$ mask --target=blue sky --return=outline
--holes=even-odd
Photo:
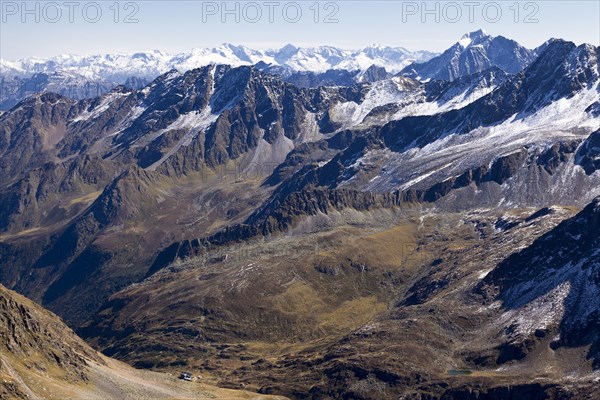
[[[167,52],[180,52],[196,47],[213,47],[225,42],[257,48],[280,47],[287,43],[305,46],[328,44],[350,49],[362,47],[373,43],[434,51],[442,51],[458,40],[464,33],[482,28],[492,35],[502,35],[516,40],[532,49],[553,36],[581,43],[600,44],[600,1],[473,1],[440,2],[404,1],[272,1],[240,2],[204,1],[76,1],[70,10],[63,0],[52,2],[28,2],[24,8],[22,2],[0,0],[0,58],[11,60],[31,56],[44,57],[67,53],[86,54],[145,51],[156,49]]]

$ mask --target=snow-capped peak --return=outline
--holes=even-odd
[[[472,39],[479,39],[491,36],[483,29],[480,29],[475,31],[467,33],[462,37],[468,37]]]
[[[469,37],[465,35],[460,39],[458,43],[459,43],[461,47],[465,48],[469,46],[472,43],[472,39]]]
[[[414,63],[406,68],[401,72],[406,76],[419,79],[423,81],[430,79],[439,80],[453,80],[460,77],[483,71],[494,66],[512,74],[516,74],[535,59],[536,52],[525,48],[514,41],[501,36],[491,36],[481,29],[466,34],[455,44],[440,55],[424,63]]]
[[[487,32],[480,28],[479,30],[468,33],[462,36],[458,43],[464,48],[466,48],[473,44],[477,44],[483,40],[491,37]]]

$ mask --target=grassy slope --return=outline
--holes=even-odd
[[[103,399],[197,399],[212,398],[235,399],[258,399],[268,397],[247,392],[222,389],[197,382],[191,383],[179,380],[172,375],[153,372],[136,370],[122,363],[95,352],[79,338],[56,316],[40,307],[26,298],[0,286],[0,350],[0,399],[19,399],[25,397],[35,399]]]

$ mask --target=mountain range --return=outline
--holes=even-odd
[[[303,87],[332,86],[344,86],[383,79],[398,73],[412,78],[446,80],[451,80],[485,70],[493,66],[512,74],[518,72],[531,62],[539,50],[528,50],[513,41],[500,36],[493,37],[480,30],[466,35],[457,43],[441,55],[425,51],[409,51],[403,48],[373,45],[358,50],[350,51],[328,46],[301,49],[289,44],[278,50],[255,50],[242,46],[227,44],[211,49],[196,49],[178,54],[166,54],[158,51],[130,54],[111,54],[87,56],[63,55],[46,59],[29,58],[16,61],[0,60],[0,110],[8,109],[30,94],[45,91],[55,92],[77,100],[99,96],[118,85],[139,89],[161,74],[176,69],[182,72],[211,64],[223,64],[234,66],[255,65],[262,71],[281,76],[287,81]]]
[[[184,368],[198,372],[219,386],[298,398],[414,399],[596,399],[599,385],[598,258],[595,250],[600,190],[600,72],[597,46],[553,39],[532,52],[505,38],[492,38],[480,31],[466,35],[451,51],[409,67],[413,77],[373,67],[344,75],[324,71],[281,71],[282,65],[254,59],[239,67],[215,63],[187,70],[170,70],[145,83],[116,86],[100,96],[78,100],[50,92],[31,94],[0,116],[0,283],[56,313],[91,346],[134,367],[172,373]],[[339,75],[347,84],[333,84]]]
[[[31,58],[14,61],[0,60],[0,83],[1,90],[0,109],[7,109],[30,94],[42,91],[53,91],[75,99],[92,98],[103,94],[120,83],[132,88],[141,88],[158,76],[173,69],[185,71],[211,64],[224,64],[233,66],[250,65],[261,63],[271,66],[271,70],[287,76],[299,72],[324,73],[329,70],[355,71],[352,76],[373,66],[384,66],[391,72],[396,72],[412,62],[428,60],[436,54],[425,51],[412,52],[400,47],[390,47],[374,45],[358,50],[350,51],[328,46],[323,46],[312,48],[299,48],[289,44],[278,50],[255,50],[242,46],[224,44],[215,48],[198,48],[178,54],[168,54],[157,51],[129,54],[110,54],[87,56],[63,55],[46,59]]]
[[[184,71],[212,64],[225,64],[233,66],[252,65],[261,61],[268,64],[284,67],[294,71],[303,71],[324,72],[329,69],[364,70],[372,65],[383,66],[392,72],[397,72],[410,63],[429,59],[436,54],[425,51],[410,51],[401,47],[393,47],[373,45],[357,50],[350,51],[330,46],[322,46],[311,48],[300,48],[289,44],[277,50],[254,50],[244,46],[238,46],[227,43],[215,48],[197,48],[178,54],[166,54],[157,50],[149,52],[130,54],[110,54],[87,56],[63,55],[46,59],[31,58],[14,61],[1,60],[0,67],[3,75],[14,76],[28,76],[35,73],[51,73],[61,70],[73,72],[90,79],[101,78],[122,83],[129,77],[153,78],[172,69]]]

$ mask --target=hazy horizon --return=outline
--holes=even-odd
[[[328,43],[317,44],[307,43],[295,43],[283,42],[279,44],[260,44],[249,43],[251,44],[225,42],[212,46],[194,47],[178,52],[167,51],[162,49],[142,49],[135,51],[120,51],[110,52],[110,51],[95,53],[63,53],[46,56],[36,56],[24,57],[17,59],[9,59],[0,57],[1,60],[11,62],[29,58],[48,59],[63,56],[73,56],[84,57],[102,55],[108,54],[131,55],[138,53],[146,53],[159,52],[165,55],[174,55],[179,54],[197,49],[215,49],[226,45],[241,46],[251,50],[266,51],[277,51],[288,45],[291,45],[301,49],[324,47],[331,47],[347,51],[358,51],[370,47],[378,46],[399,49],[404,49],[412,52],[421,51],[436,53],[441,53],[445,50],[459,41],[460,37],[448,44],[448,46],[440,50],[436,50],[416,48],[410,48],[400,45],[391,45],[384,43],[372,43],[355,47],[348,47],[340,46]],[[530,49],[535,49],[547,41],[553,39],[560,39],[569,40],[562,38],[550,37],[534,47],[524,46]],[[505,35],[490,35],[493,36],[503,36],[509,39],[515,40],[515,39]],[[597,45],[597,44],[587,42],[575,43],[577,46],[586,43]],[[465,35],[473,31],[466,32]],[[487,35],[491,33],[486,31]]]
[[[535,48],[551,38],[561,38],[578,44],[587,43],[600,46],[599,2],[582,0],[566,3],[555,1],[533,2],[425,2],[377,1],[369,3],[358,1],[318,2],[270,2],[277,5],[270,9],[260,2],[205,2],[192,0],[168,2],[157,1],[119,2],[74,2],[78,5],[70,11],[61,3],[20,2],[2,1],[0,9],[0,59],[12,61],[25,58],[48,58],[63,54],[89,55],[138,52],[158,50],[169,54],[185,52],[195,48],[214,48],[226,42],[259,50],[283,47],[287,42],[299,47],[332,46],[349,50],[360,49],[374,43],[392,47],[402,47],[412,51],[422,50],[440,53],[458,41],[463,34],[481,29],[493,36],[505,36],[528,48]],[[60,11],[48,4],[60,5]],[[477,6],[465,7],[469,3]]]

